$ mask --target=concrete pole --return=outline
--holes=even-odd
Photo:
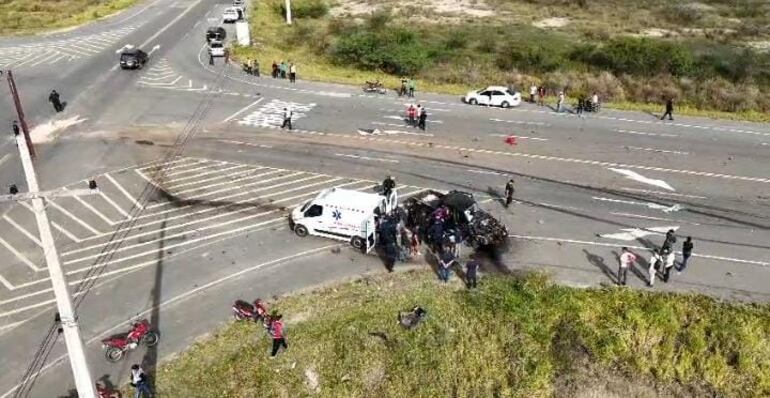
[[[290,25],[292,24],[291,5],[291,0],[285,0],[286,16],[286,22],[289,26]]]
[[[31,200],[50,277],[61,321],[61,325],[77,391],[79,397],[85,398],[96,397],[95,386],[86,360],[84,343],[80,336],[79,328],[68,286],[62,270],[43,199],[39,197],[33,197]],[[16,138],[29,192],[34,194],[39,191],[38,181],[25,136],[19,134]]]

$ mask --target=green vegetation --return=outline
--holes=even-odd
[[[161,397],[247,397],[258,396],[291,397],[315,396],[326,397],[511,397],[588,396],[615,397],[667,395],[696,396],[757,397],[770,395],[770,307],[764,305],[725,304],[703,296],[660,294],[617,288],[583,290],[553,285],[542,274],[520,278],[491,276],[482,280],[478,291],[467,291],[457,279],[448,285],[438,283],[432,272],[408,272],[370,278],[279,300],[273,307],[285,315],[289,348],[274,360],[268,358],[270,339],[253,323],[231,323],[157,371],[156,384]],[[417,304],[428,310],[428,320],[413,330],[403,330],[396,322],[396,314]]]
[[[488,84],[503,83],[524,89],[533,83],[546,85],[552,94],[564,89],[571,96],[596,92],[608,103],[620,103],[627,109],[660,109],[664,97],[676,97],[680,113],[768,121],[770,109],[770,54],[736,45],[735,39],[761,39],[770,33],[759,30],[726,36],[719,40],[697,35],[657,38],[634,37],[627,34],[631,27],[643,28],[654,21],[663,21],[661,26],[672,27],[687,21],[701,31],[727,18],[741,18],[759,26],[760,21],[770,21],[770,7],[756,2],[755,14],[745,12],[753,0],[741,0],[732,8],[733,1],[712,0],[705,5],[670,5],[665,1],[642,2],[626,0],[497,0],[489,4],[500,14],[484,19],[442,20],[442,15],[416,8],[382,9],[353,18],[335,17],[323,0],[297,0],[293,2],[295,23],[288,27],[282,21],[283,0],[266,0],[256,3],[251,22],[258,43],[255,47],[235,49],[235,56],[259,58],[265,70],[274,61],[297,59],[302,78],[358,84],[376,78],[395,88],[398,75],[410,75],[418,77],[418,89],[457,94]],[[562,12],[582,23],[549,30],[537,28],[521,21],[522,16],[537,18]],[[630,14],[624,13],[626,20],[614,12],[621,6],[630,8]],[[431,18],[430,22],[413,23],[421,15]],[[505,13],[516,8],[517,17]]]
[[[64,28],[79,25],[117,12],[135,4],[137,0],[0,0],[0,35],[8,35],[27,34],[57,28]]]

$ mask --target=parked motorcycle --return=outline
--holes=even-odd
[[[129,332],[111,336],[102,340],[102,346],[105,351],[105,356],[108,361],[112,362],[116,362],[122,359],[127,351],[137,348],[140,343],[144,343],[147,347],[151,347],[157,344],[159,340],[159,334],[155,331],[151,330],[150,324],[145,318],[140,321],[133,323]]]
[[[363,91],[369,93],[374,93],[385,94],[387,93],[387,89],[378,81],[373,82],[367,81],[366,82],[363,88]]]

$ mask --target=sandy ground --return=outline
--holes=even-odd
[[[558,17],[553,17],[551,18],[547,18],[539,21],[533,22],[533,26],[541,28],[560,28],[566,26],[571,22],[568,18]]]
[[[421,10],[420,14],[430,14],[434,13],[446,17],[474,17],[481,18],[495,15],[495,12],[488,7],[483,1],[465,0],[433,0],[414,2],[403,0],[377,1],[369,0],[341,0],[336,6],[332,8],[331,14],[336,16],[343,15],[357,16],[369,14],[381,9],[390,8],[396,13],[401,10],[407,9],[407,7]]]

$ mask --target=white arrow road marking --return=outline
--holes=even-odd
[[[160,49],[161,46],[159,45],[155,45],[152,49],[148,54],[148,56],[150,55],[159,49]]]
[[[676,204],[669,206],[661,205],[656,203],[646,202],[639,202],[599,197],[592,197],[592,199],[602,201],[608,202],[628,204],[635,205],[644,206],[648,208],[656,210],[660,210],[666,213],[676,212],[683,209],[682,205]]]
[[[428,133],[410,132],[398,130],[384,130],[374,129],[370,130],[366,129],[357,129],[357,132],[361,135],[399,135],[397,134],[408,135],[423,136],[432,137],[435,135]]]
[[[673,193],[658,191],[654,191],[636,188],[631,188],[623,187],[622,190],[632,192],[638,192],[642,193],[658,195],[667,196],[680,197],[700,199],[708,199],[707,197],[694,195],[682,194]]]
[[[636,228],[620,229],[624,232],[598,235],[603,238],[627,241],[630,241],[650,235],[663,235],[669,230],[677,230],[680,226],[666,226],[662,227],[653,227],[642,229]]]
[[[675,189],[666,182],[662,180],[653,179],[645,177],[636,172],[629,170],[624,169],[608,168],[610,170],[623,175],[632,180],[639,182],[656,186],[671,191],[675,191]]]
[[[133,48],[133,46],[129,44],[127,44],[114,52],[117,54],[121,53],[122,52],[127,49]]]
[[[367,160],[384,162],[395,163],[399,163],[399,161],[394,159],[389,159],[375,158],[350,154],[345,154],[335,153],[335,156],[345,157],[363,160]]]

